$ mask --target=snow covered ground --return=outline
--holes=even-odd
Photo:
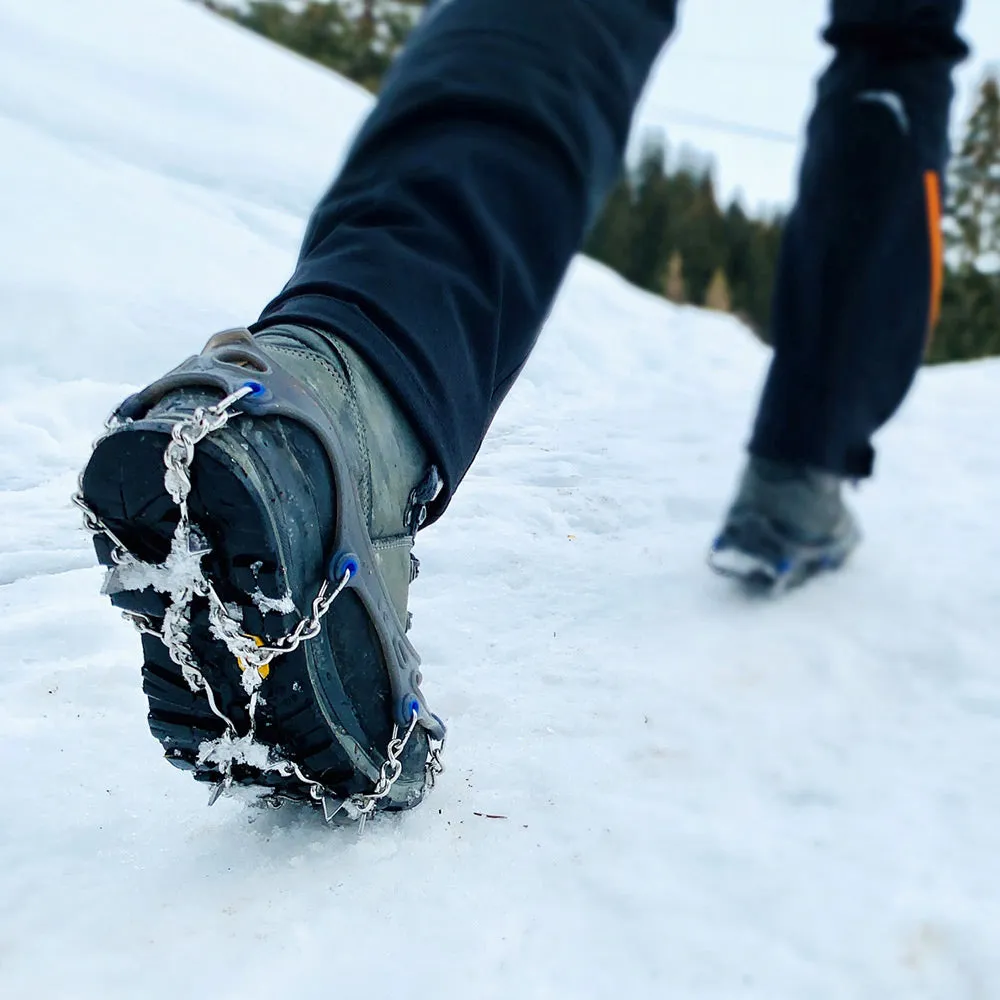
[[[429,699],[450,722],[449,768],[434,796],[416,813],[376,822],[364,835],[325,829],[311,813],[259,814],[227,799],[206,810],[204,789],[167,765],[145,727],[137,638],[97,594],[101,577],[68,496],[105,412],[125,393],[195,349],[213,329],[249,320],[289,273],[303,220],[368,102],[358,89],[176,0],[0,0],[0,651],[0,747],[4,791],[0,836],[0,996],[25,1000],[82,1000],[431,995],[445,999],[650,997],[781,1000],[980,1000],[1000,993],[1000,807],[994,782],[1000,737],[1000,534],[996,411],[1000,366],[993,362],[930,372],[883,441],[879,481],[856,497],[870,539],[848,570],[777,603],[748,602],[703,569],[703,554],[729,492],[766,353],[737,324],[643,296],[595,265],[578,261],[544,337],[447,518],[418,542],[424,569],[412,598]]]

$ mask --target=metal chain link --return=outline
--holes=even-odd
[[[229,649],[248,665],[258,668],[268,665],[275,657],[294,651],[304,642],[316,637],[322,630],[322,620],[336,599],[346,587],[352,575],[351,570],[347,569],[331,592],[329,580],[324,580],[312,603],[310,615],[303,617],[291,632],[269,643],[258,643],[241,631],[238,623],[228,612],[213,586],[209,582],[210,618],[224,637]]]
[[[312,603],[309,616],[303,616],[291,632],[266,644],[243,633],[239,622],[229,613],[211,582],[205,579],[202,587],[193,582],[172,595],[161,629],[157,629],[147,615],[125,610],[121,614],[142,633],[152,635],[162,642],[192,691],[205,693],[212,712],[225,724],[224,741],[253,743],[260,686],[267,675],[263,670],[274,658],[293,651],[322,631],[322,619],[349,583],[352,573],[348,566],[334,587],[325,579]],[[181,512],[172,543],[190,553],[193,534],[187,502],[192,488],[191,473],[196,445],[229,422],[235,404],[256,390],[248,384],[210,407],[200,407],[172,426],[171,439],[164,450],[164,486]],[[196,596],[208,597],[211,629],[241,665],[249,702],[249,729],[246,737],[239,737],[235,724],[219,707],[216,695],[202,672],[186,638],[192,600]],[[374,790],[337,800],[322,783],[308,777],[297,763],[286,759],[270,759],[263,771],[275,771],[285,777],[295,776],[307,789],[310,799],[322,807],[327,823],[344,810],[359,823],[359,833],[402,774],[401,757],[417,725],[418,717],[415,712],[403,736],[395,723]],[[124,544],[77,492],[72,501],[82,510],[86,528],[94,534],[102,534],[111,541],[110,560],[117,567],[130,554]],[[434,787],[436,777],[445,770],[441,759],[445,743],[431,740],[424,772],[428,790]],[[210,795],[210,806],[233,784],[232,756],[223,766],[223,776]],[[268,799],[270,804],[280,804],[280,800]],[[109,430],[116,425],[109,420]]]

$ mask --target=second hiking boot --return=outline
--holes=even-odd
[[[746,466],[735,498],[709,556],[709,564],[718,573],[741,580],[755,590],[778,591],[798,585],[817,573],[839,568],[858,544],[861,536],[855,519],[842,500],[842,478],[820,470],[751,457]]]

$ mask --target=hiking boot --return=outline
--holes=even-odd
[[[418,803],[439,767],[437,752],[445,730],[420,693],[419,658],[406,637],[408,589],[417,569],[410,550],[429,503],[441,486],[436,470],[401,412],[359,356],[346,345],[309,329],[285,325],[252,336],[244,329],[214,335],[202,352],[119,406],[81,476],[80,503],[107,574],[104,591],[142,633],[143,684],[149,703],[149,725],[171,763],[214,785],[211,801],[234,785],[255,787],[274,805],[291,798],[321,805],[327,817],[365,819],[377,808],[402,809]]]
[[[842,500],[842,478],[821,470],[751,457],[746,466],[735,498],[709,556],[709,564],[718,573],[741,580],[752,588],[774,591],[796,586],[819,572],[839,568],[858,544],[861,537],[856,521]]]

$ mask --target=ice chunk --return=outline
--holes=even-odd
[[[280,598],[273,598],[266,596],[259,588],[250,596],[254,603],[259,610],[264,613],[276,611],[282,614],[295,614],[297,609],[290,592],[286,591],[285,595]]]
[[[176,532],[172,540],[170,552],[163,563],[152,563],[141,560],[130,553],[123,554],[118,564],[109,570],[102,589],[104,594],[111,595],[125,591],[139,591],[149,588],[169,596],[175,601],[187,601],[193,593],[206,593],[207,583],[201,564],[203,557],[211,550],[203,538],[193,529],[186,532]]]

